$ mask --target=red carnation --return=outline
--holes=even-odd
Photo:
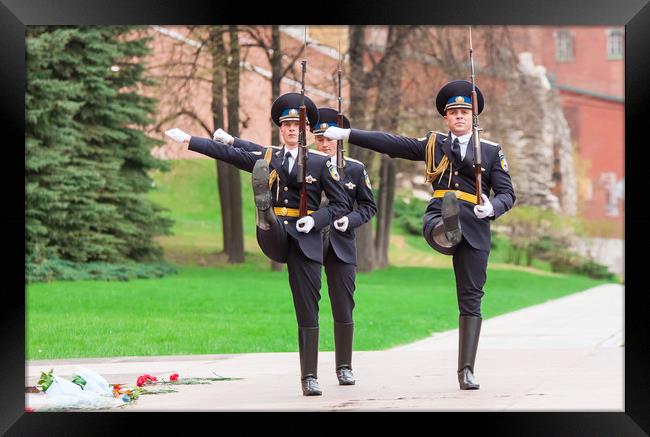
[[[170,381],[177,381],[179,376],[178,374],[174,374],[170,375]]]
[[[137,379],[137,386],[140,387],[151,382],[157,382],[157,378],[148,374],[140,375]]]

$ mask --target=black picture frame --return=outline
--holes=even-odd
[[[629,201],[625,203],[625,412],[579,412],[455,413],[445,414],[400,416],[396,418],[408,430],[415,420],[432,432],[449,432],[454,434],[539,435],[607,435],[628,436],[650,434],[650,350],[647,293],[644,274],[650,219],[644,195],[649,185],[641,166],[650,161],[647,127],[650,98],[650,7],[647,0],[610,1],[606,0],[566,0],[551,4],[537,0],[521,0],[442,2],[377,0],[373,2],[355,0],[332,4],[309,4],[292,8],[286,3],[201,2],[196,0],[172,1],[141,0],[102,2],[95,0],[3,0],[0,5],[2,65],[0,69],[1,108],[4,161],[0,173],[3,191],[1,220],[5,253],[2,264],[5,303],[0,306],[0,373],[3,383],[0,389],[0,432],[10,435],[117,435],[142,431],[158,424],[169,430],[195,424],[208,425],[211,430],[223,420],[210,414],[196,414],[180,420],[176,414],[147,413],[147,420],[142,420],[142,414],[88,413],[24,413],[25,350],[25,297],[24,264],[19,254],[24,253],[25,197],[20,171],[24,166],[25,25],[197,24],[233,23],[240,24],[414,24],[625,25],[625,176]],[[252,431],[254,427],[269,427],[272,421],[268,414],[264,421],[244,421],[235,416],[231,421],[239,422],[242,430]],[[319,430],[338,429],[322,418],[309,414],[302,418],[317,421]]]

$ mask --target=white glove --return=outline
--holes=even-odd
[[[213,136],[213,140],[216,141],[229,145],[232,145],[234,141],[234,137],[233,137],[226,132],[220,128],[214,132]]]
[[[480,219],[487,217],[494,216],[494,209],[486,194],[481,195],[483,201],[483,205],[476,205],[474,208],[474,212],[476,216]]]
[[[296,228],[298,232],[308,233],[313,227],[314,227],[315,223],[314,219],[310,216],[305,216],[297,221],[296,224]]]
[[[183,131],[177,128],[174,128],[169,130],[165,131],[165,134],[173,140],[179,143],[189,142],[191,136]]]
[[[337,230],[341,232],[345,232],[347,229],[349,224],[349,220],[347,216],[345,216],[340,219],[334,222],[334,226]]]
[[[327,128],[323,134],[327,138],[333,140],[348,140],[350,133],[350,129],[345,129],[333,126]]]

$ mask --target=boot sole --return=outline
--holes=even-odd
[[[254,201],[257,208],[263,210],[269,209],[271,206],[271,195],[268,184],[269,178],[269,168],[267,162],[263,159],[258,159],[255,164],[252,173],[252,185],[254,197]]]
[[[460,213],[459,202],[456,196],[453,192],[446,192],[443,198],[442,207],[442,218],[446,237],[452,245],[458,244],[462,238],[462,232],[459,217]]]

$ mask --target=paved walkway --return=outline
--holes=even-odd
[[[158,395],[144,395],[132,405],[125,407],[124,411],[233,411],[244,410],[267,411],[411,410],[442,411],[624,411],[623,287],[619,285],[605,285],[484,321],[479,344],[475,375],[482,388],[476,391],[459,391],[456,375],[458,330],[448,331],[414,343],[384,351],[355,351],[353,357],[354,371],[357,381],[356,386],[338,386],[334,371],[334,352],[321,352],[319,356],[319,382],[324,396],[302,397],[299,382],[298,352],[224,355],[175,356],[31,361],[27,363],[26,384],[35,385],[42,370],[54,369],[57,375],[69,378],[78,364],[94,370],[111,382],[133,384],[138,375],[145,373],[160,376],[178,373],[183,377],[211,377],[218,376],[243,379],[215,382],[204,385],[176,385],[177,392]],[[36,396],[43,394],[29,394],[27,403]]]

